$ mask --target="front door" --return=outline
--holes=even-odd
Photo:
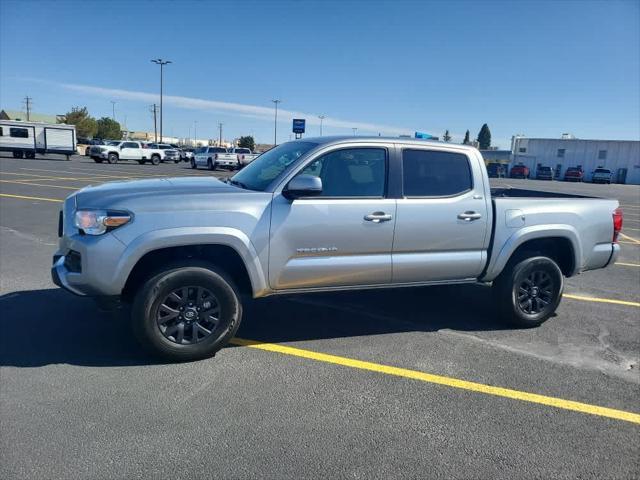
[[[391,252],[396,212],[396,199],[386,199],[386,182],[389,156],[388,148],[363,146],[356,148],[343,148],[324,153],[308,162],[298,174],[317,175],[322,181],[323,193],[313,198],[301,198],[290,201],[278,193],[274,194],[271,225],[270,244],[269,279],[271,287],[278,290],[309,288],[338,287],[348,285],[382,285],[391,282]]]
[[[485,167],[480,161],[454,149],[442,150],[410,147],[402,150],[403,184],[403,198],[398,200],[393,255],[393,283],[416,283],[436,281],[462,280],[479,276],[485,264],[490,232],[489,208],[491,199],[485,198],[484,191],[485,187],[480,180],[474,184],[474,179],[484,178],[480,169]]]
[[[140,147],[138,143],[134,142],[124,142],[120,154],[120,158],[125,160],[136,159],[141,158]]]

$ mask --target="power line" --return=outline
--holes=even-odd
[[[30,122],[30,115],[32,107],[32,97],[26,96],[24,98],[24,103],[26,111],[26,120]]]

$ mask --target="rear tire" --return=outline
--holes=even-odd
[[[195,164],[195,160],[191,159],[190,164],[192,169],[196,169],[197,167],[196,162]]]
[[[211,357],[228,343],[239,327],[242,316],[242,307],[237,289],[223,271],[212,265],[199,262],[194,262],[190,264],[173,266],[147,280],[135,298],[132,310],[133,329],[141,343],[153,353],[171,361],[188,361]]]
[[[157,155],[152,155],[151,158],[151,163],[156,166],[160,164],[160,157]]]
[[[36,152],[28,151],[24,153],[25,157],[25,158],[30,159],[35,159],[36,154],[34,153]]]
[[[210,157],[207,161],[207,168],[210,170],[215,170],[215,164],[213,163],[211,158]]]
[[[118,159],[118,155],[114,153],[109,153],[111,154],[108,154],[107,162],[110,164],[114,164],[118,163],[119,157]]]
[[[95,163],[99,163],[99,164],[103,162],[103,160],[99,158],[93,158],[93,159]]]
[[[141,165],[144,165],[145,164],[145,160],[138,160],[137,162]]]
[[[17,159],[22,159],[24,154],[23,151],[14,151],[13,153],[13,157]]]
[[[525,252],[517,258],[510,260],[501,274],[493,283],[493,292],[496,305],[502,318],[509,323],[521,327],[527,328],[539,326],[554,314],[561,300],[564,284],[564,277],[559,267],[552,259],[529,252]]]

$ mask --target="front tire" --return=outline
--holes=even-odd
[[[152,155],[151,158],[151,163],[156,166],[160,164],[160,157],[157,155]]]
[[[527,328],[538,326],[544,322],[553,315],[561,300],[564,284],[564,277],[558,265],[550,258],[530,253],[508,263],[504,270],[494,282],[493,291],[496,305],[502,318],[506,321],[514,325]]]
[[[195,262],[190,265],[176,266],[151,277],[136,295],[132,310],[132,319],[134,331],[141,343],[155,354],[172,361],[188,361],[211,357],[228,343],[239,327],[242,316],[242,307],[238,293],[232,282],[223,271],[212,265]]]
[[[194,162],[196,161],[192,159],[190,162],[190,164],[192,169],[196,169],[197,167],[196,163]]]
[[[215,165],[210,157],[207,161],[207,166],[209,170],[215,170]]]
[[[110,164],[116,164],[118,161],[118,155],[114,153],[109,153],[111,154],[108,154],[107,162]]]

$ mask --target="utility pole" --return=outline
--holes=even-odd
[[[324,135],[323,134],[323,121],[325,117],[326,119],[325,115],[319,115],[318,117],[320,120],[320,136]]]
[[[115,107],[116,101],[111,101],[112,105],[112,120],[116,121],[115,120]]]
[[[26,120],[29,121],[30,121],[30,116],[32,105],[32,97],[26,96],[25,96],[24,100],[26,112]]]
[[[353,136],[357,136],[356,135],[358,128],[356,127],[352,127],[353,132]]]
[[[218,123],[219,131],[219,146],[222,146],[222,129],[223,123]]]
[[[282,102],[281,100],[277,99],[273,99],[272,101],[275,105],[275,109],[274,130],[274,146],[277,146],[277,122],[278,104]]]
[[[152,106],[152,110],[154,121],[154,142],[156,143],[158,142],[157,129],[157,108],[156,104],[153,104]]]
[[[163,143],[163,66],[172,63],[171,61],[159,59],[152,59],[151,62],[160,65],[160,142]]]
[[[194,121],[194,146],[197,147],[197,125],[198,121]]]

